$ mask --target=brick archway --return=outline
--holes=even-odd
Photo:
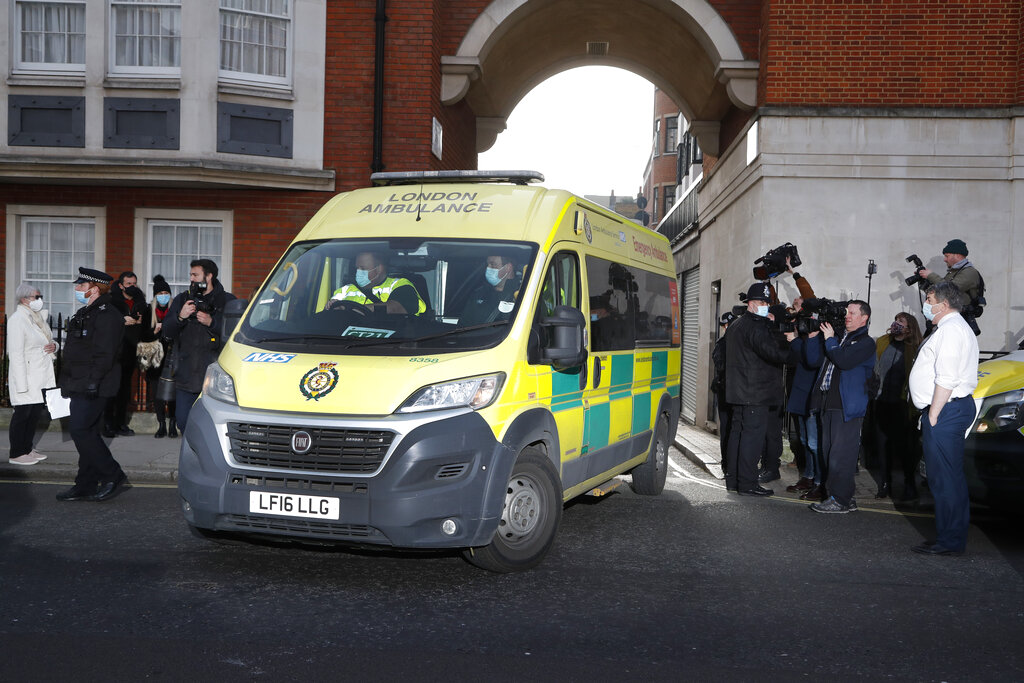
[[[518,101],[540,82],[561,71],[584,65],[607,65],[626,69],[650,80],[679,104],[706,152],[715,156],[719,149],[719,123],[733,110],[749,111],[756,105],[758,64],[744,48],[730,25],[708,0],[669,0],[631,4],[626,14],[617,0],[556,0],[550,3],[533,0],[495,0],[480,12],[465,33],[455,54],[441,57],[441,102],[447,106],[466,100],[476,116],[477,153],[490,148]]]

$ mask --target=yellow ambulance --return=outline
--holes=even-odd
[[[234,329],[217,361],[208,370],[202,394],[190,413],[180,455],[179,488],[185,521],[203,537],[252,534],[317,543],[333,542],[395,547],[460,549],[474,565],[502,573],[534,567],[552,546],[564,503],[627,473],[636,493],[658,495],[665,484],[668,451],[679,417],[680,318],[672,255],[666,238],[570,193],[536,186],[544,178],[533,172],[442,171],[373,174],[374,186],[338,195],[328,202],[296,237],[251,302],[237,302],[225,312]]]

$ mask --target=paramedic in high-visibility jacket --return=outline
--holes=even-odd
[[[370,307],[379,312],[382,306],[389,313],[420,315],[426,311],[426,304],[421,298],[414,285],[408,279],[399,277],[389,277],[386,263],[381,254],[373,252],[361,252],[356,259],[355,284],[345,285],[334,292],[331,301],[348,301]]]

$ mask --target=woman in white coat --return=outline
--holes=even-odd
[[[19,303],[14,313],[9,316],[7,349],[9,360],[9,376],[8,380],[11,404],[15,408],[9,427],[10,445],[9,462],[20,465],[33,465],[47,457],[34,450],[33,444],[36,428],[44,407],[44,398],[42,389],[56,386],[53,364],[57,347],[44,316],[42,297],[38,289],[24,282],[16,288],[15,295]]]

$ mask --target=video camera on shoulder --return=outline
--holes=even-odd
[[[775,324],[781,332],[795,332],[799,334],[807,334],[820,331],[821,323],[826,322],[837,330],[845,330],[845,324],[848,302],[841,302],[823,298],[810,298],[804,300],[800,311],[795,313],[786,311],[783,315],[775,312]]]
[[[753,275],[756,280],[771,280],[787,270],[786,260],[789,256],[789,266],[794,268],[800,266],[802,262],[798,254],[797,247],[789,242],[770,250],[763,256],[754,261]]]

